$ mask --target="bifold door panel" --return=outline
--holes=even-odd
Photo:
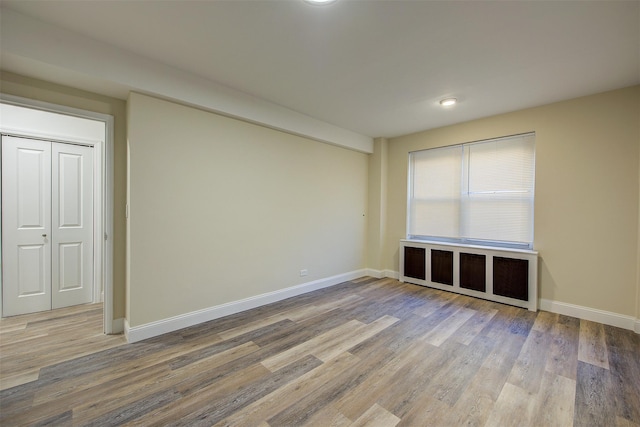
[[[57,189],[52,196],[52,229],[55,247],[52,252],[52,309],[85,303],[92,301],[93,261],[93,245],[92,148],[65,144],[52,144],[52,188]]]
[[[3,293],[3,315],[7,316],[51,309],[51,146],[49,142],[2,136],[2,219]]]
[[[81,146],[7,136],[2,136],[2,199],[3,315],[8,316],[65,307],[92,301],[93,267],[93,163],[92,148]]]

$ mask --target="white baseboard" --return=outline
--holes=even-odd
[[[392,278],[397,280],[399,277],[399,272],[391,270],[384,270],[366,269],[366,275],[369,276],[376,278]]]
[[[391,270],[383,270],[384,277],[388,278],[392,278],[398,280],[400,276],[399,272]]]
[[[124,320],[124,332],[128,342],[132,343],[219,318],[289,298],[365,276],[369,273],[367,269],[362,269],[330,277],[251,297],[168,318],[138,326],[130,327],[128,321]]]
[[[384,277],[383,274],[384,273],[380,270],[370,269],[366,269],[366,276],[374,277],[379,279]]]
[[[539,308],[542,310],[596,322],[634,331],[640,334],[640,320],[633,317],[612,312],[566,303],[550,300],[540,299]]]
[[[129,343],[134,342],[130,340],[129,335],[130,327],[128,321],[129,320],[125,318],[124,321],[124,333],[126,341]]]
[[[362,269],[294,286],[280,290],[204,309],[134,327],[130,327],[127,319],[113,319],[113,333],[124,332],[128,342],[132,343],[205,322],[296,296],[366,276],[378,278],[391,278],[398,279],[400,273],[390,270]],[[588,320],[635,331],[640,334],[640,319],[611,312],[550,300],[540,299],[539,309]]]

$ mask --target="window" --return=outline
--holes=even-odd
[[[533,248],[534,179],[535,159],[535,134],[526,134],[452,146],[412,152],[409,157],[408,238],[446,241],[473,244],[528,248]]]

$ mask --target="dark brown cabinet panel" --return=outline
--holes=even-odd
[[[404,275],[408,277],[424,280],[426,279],[426,263],[425,248],[404,247]]]
[[[460,287],[477,291],[486,292],[486,256],[478,254],[460,253]]]
[[[431,249],[431,281],[434,282],[453,286],[453,252]]]
[[[401,240],[400,247],[401,262],[399,280],[406,282],[513,305],[536,311],[538,303],[537,278],[538,256],[537,251],[495,247],[412,240]]]
[[[498,257],[493,256],[493,293],[497,295],[528,301],[528,275],[529,265],[528,260],[517,259]]]

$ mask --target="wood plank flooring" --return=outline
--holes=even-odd
[[[193,426],[462,426],[640,426],[640,336],[630,331],[542,311],[535,312],[386,279],[363,278],[133,344],[90,351],[83,356],[54,363],[37,347],[29,350],[29,339],[16,332],[29,330],[30,324],[2,325],[2,378],[15,376],[23,357],[52,362],[31,373],[31,380],[0,391],[0,425]]]
[[[0,319],[0,391],[37,379],[41,368],[57,363],[127,343],[123,336],[108,336],[103,334],[103,314],[102,303],[79,305],[62,309]]]

